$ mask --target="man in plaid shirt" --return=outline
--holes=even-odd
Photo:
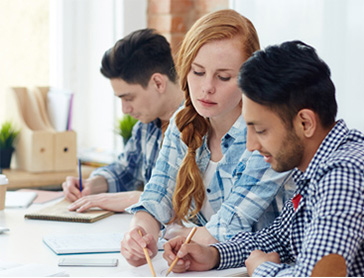
[[[184,238],[175,238],[165,245],[164,257],[170,264],[175,257],[176,249],[180,261],[172,271],[220,269],[246,266],[249,276],[310,276],[317,263],[323,258],[333,255],[345,261],[344,272],[349,276],[364,276],[364,134],[356,130],[349,130],[343,120],[335,121],[337,106],[335,98],[335,88],[330,78],[330,69],[317,55],[315,49],[299,41],[292,41],[257,52],[245,63],[240,72],[239,84],[243,91],[243,112],[248,128],[248,150],[258,150],[276,171],[286,171],[293,168],[295,172],[293,177],[297,185],[296,192],[292,200],[286,203],[280,215],[271,226],[255,233],[241,232],[229,241],[207,246],[192,243],[181,246]],[[340,275],[337,271],[334,276]]]
[[[146,184],[149,180],[160,150],[162,139],[162,132],[168,125],[170,119],[174,113],[182,104],[184,100],[184,95],[179,87],[177,75],[169,43],[165,38],[154,30],[148,28],[135,31],[116,42],[114,46],[105,52],[102,60],[101,73],[110,80],[115,96],[121,100],[123,113],[128,114],[139,120],[133,128],[132,135],[118,159],[112,164],[96,169],[89,178],[83,181],[83,189],[80,193],[78,177],[67,177],[62,186],[67,199],[74,202],[69,209],[82,212],[92,207],[96,207],[119,212],[138,201],[141,194],[140,185]]]

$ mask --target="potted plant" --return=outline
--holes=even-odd
[[[125,114],[122,118],[118,120],[117,131],[118,134],[122,136],[124,145],[125,145],[131,136],[133,127],[136,123],[138,120],[127,114]]]
[[[0,134],[0,168],[10,168],[11,158],[14,150],[15,150],[14,146],[16,139],[19,134],[20,130],[17,130],[10,121],[6,121],[1,125]]]

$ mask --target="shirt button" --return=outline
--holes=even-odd
[[[230,146],[228,144],[224,144],[224,147],[227,148]]]
[[[206,190],[208,194],[209,193],[212,191],[209,189]]]

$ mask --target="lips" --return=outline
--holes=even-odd
[[[270,155],[260,153],[263,157],[265,162],[270,163],[271,163],[272,159],[272,156]]]
[[[205,99],[199,99],[198,101],[204,106],[205,106],[209,107],[217,104],[218,103]]]

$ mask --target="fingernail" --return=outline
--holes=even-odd
[[[183,257],[183,255],[181,251],[180,250],[177,254],[178,257]]]
[[[190,265],[190,261],[186,261],[185,264],[186,270],[189,269]]]
[[[172,260],[176,259],[175,258],[174,256],[170,255],[169,254],[169,258]]]
[[[182,260],[178,260],[177,265],[183,265],[183,261]]]

